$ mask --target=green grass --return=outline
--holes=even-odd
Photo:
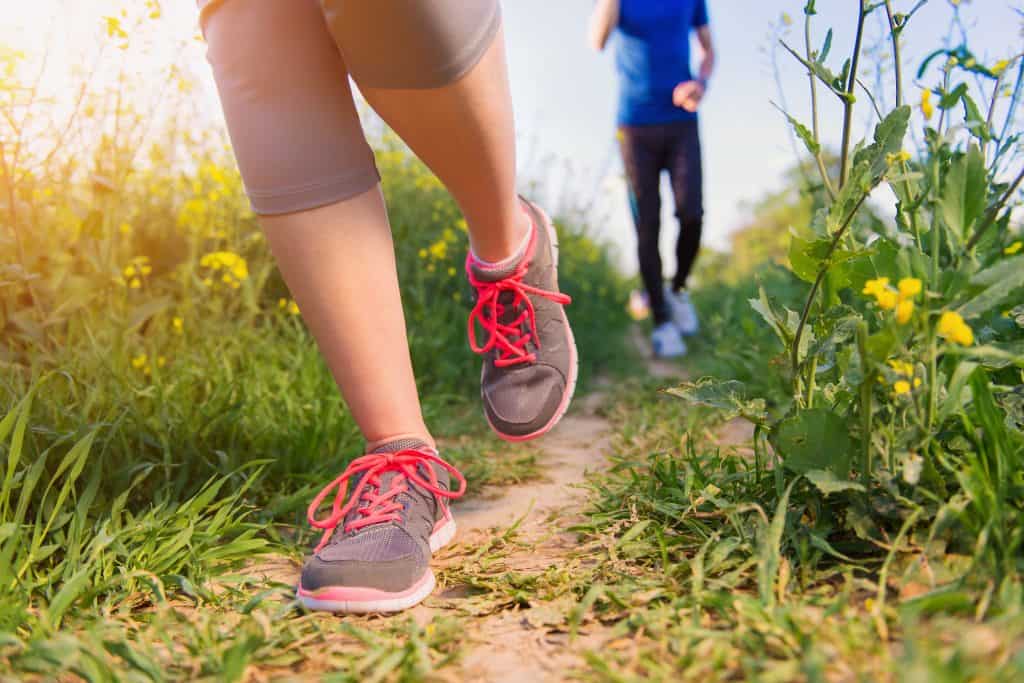
[[[44,117],[16,81],[20,55],[4,53],[0,127],[20,145],[0,179],[4,201],[0,274],[0,677],[15,680],[237,680],[303,676],[343,681],[417,681],[451,674],[473,643],[473,627],[490,614],[517,609],[534,627],[553,630],[583,659],[571,675],[584,680],[1016,681],[1024,678],[1024,439],[1020,230],[1009,213],[1021,200],[1001,171],[1019,161],[1010,114],[1001,141],[979,111],[1002,112],[1000,85],[1021,93],[1024,73],[1016,62],[986,66],[963,46],[937,55],[916,77],[941,112],[926,120],[904,107],[884,116],[865,145],[823,151],[816,128],[793,127],[815,162],[801,160],[799,186],[761,202],[752,228],[737,237],[737,263],[709,260],[695,297],[704,325],[687,362],[696,383],[663,394],[626,349],[625,281],[584,224],[560,221],[561,277],[581,355],[581,394],[599,377],[612,379],[603,407],[615,430],[610,470],[592,476],[574,547],[547,556],[546,540],[512,526],[471,547],[460,546],[438,577],[464,595],[431,599],[444,614],[419,623],[409,616],[340,618],[302,612],[293,599],[296,570],[314,537],[303,516],[311,496],[361,451],[361,440],[267,250],[222,140],[195,134],[186,114],[171,117],[165,140],[137,155],[150,121],[121,103],[129,91],[88,92],[87,115],[66,121],[68,146],[27,143],[12,122]],[[386,135],[378,150],[424,413],[449,458],[470,480],[470,494],[543,476],[536,447],[504,445],[488,433],[479,411],[478,360],[466,349],[465,223],[437,179]],[[841,58],[817,55],[818,94],[854,106]],[[753,441],[726,448],[717,441],[725,420],[739,413],[759,422]],[[877,216],[859,203],[868,190],[887,182],[899,202]],[[881,279],[920,281],[922,291],[900,298]],[[907,125],[919,127],[922,149],[905,155]],[[889,3],[865,4],[880,16]],[[549,519],[549,537],[565,530]]]
[[[89,191],[71,179],[36,187],[33,209],[44,227],[30,244],[0,243],[5,260],[22,263],[32,280],[0,290],[0,327],[5,329],[0,390],[0,673],[46,680],[62,675],[90,680],[241,680],[250,665],[266,672],[329,673],[338,680],[415,680],[455,659],[458,629],[449,618],[421,628],[403,618],[384,622],[301,614],[292,600],[295,570],[315,536],[304,521],[307,502],[363,448],[359,433],[299,316],[290,312],[288,295],[245,201],[235,170],[200,157],[191,176],[154,169],[134,175],[118,201],[103,196],[84,222],[69,218]],[[467,348],[464,327],[471,293],[462,273],[466,229],[451,198],[424,167],[388,140],[378,152],[396,245],[411,346],[426,418],[448,457],[470,480],[469,495],[539,476],[535,447],[504,444],[489,433],[479,407],[479,360]],[[624,307],[626,282],[613,270],[606,249],[587,236],[585,226],[559,224],[562,288],[576,299],[569,312],[585,363],[580,385],[621,365],[626,327],[624,315],[610,320],[606,312]],[[246,266],[215,269],[203,256],[223,251]],[[279,569],[268,583],[264,572],[267,562]]]
[[[816,540],[814,519],[827,511],[810,509],[792,485],[779,496],[772,470],[760,469],[747,448],[720,447],[707,437],[716,431],[714,416],[657,392],[657,383],[645,382],[621,389],[614,397],[612,417],[618,430],[611,471],[592,480],[589,520],[578,527],[586,556],[599,562],[575,586],[582,604],[594,584],[600,587],[586,616],[609,628],[607,638],[625,645],[588,652],[583,679],[600,681],[667,680],[810,680],[1013,681],[1024,675],[1024,617],[1019,580],[973,587],[957,579],[970,558],[927,547],[923,537],[893,539],[893,547],[833,547]]]

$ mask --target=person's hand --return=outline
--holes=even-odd
[[[698,80],[690,80],[678,84],[675,88],[673,94],[673,104],[689,112],[696,112],[705,92],[704,85]]]

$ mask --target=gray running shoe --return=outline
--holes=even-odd
[[[667,283],[664,289],[664,296],[669,309],[671,320],[682,335],[687,336],[695,335],[699,330],[699,321],[696,310],[690,299],[687,290],[674,291]]]
[[[524,441],[541,436],[554,427],[567,410],[573,394],[577,377],[577,351],[564,306],[572,300],[559,292],[557,278],[557,237],[550,219],[531,202],[521,201],[532,221],[532,234],[525,255],[518,264],[499,269],[487,268],[470,254],[467,258],[467,275],[476,292],[476,303],[469,317],[469,339],[472,350],[483,355],[481,391],[485,415],[493,430],[507,441]],[[486,342],[478,345],[476,333],[477,323],[488,335]]]
[[[454,538],[456,526],[446,500],[461,496],[465,490],[465,480],[455,468],[437,456],[437,452],[418,440],[399,440],[391,443],[353,461],[345,471],[315,498],[308,511],[309,522],[314,526],[325,530],[323,538],[303,568],[297,593],[299,601],[308,609],[350,613],[389,612],[400,611],[416,605],[432,593],[436,580],[429,566],[431,554]],[[336,489],[331,515],[324,519],[315,518],[317,508]],[[460,483],[457,491],[450,490],[450,475]]]

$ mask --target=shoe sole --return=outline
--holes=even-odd
[[[310,591],[303,589],[300,585],[297,591],[297,599],[308,610],[350,614],[385,613],[400,612],[417,605],[432,593],[436,585],[436,579],[429,566],[422,577],[412,586],[404,591],[392,592],[365,587],[329,586]],[[429,544],[432,553],[447,545],[454,537],[456,532],[456,524],[449,511],[449,517],[430,535]]]
[[[544,435],[556,426],[567,411],[575,392],[578,375],[578,354],[573,333],[563,306],[561,312],[566,331],[570,349],[570,363],[567,387],[562,400],[554,415],[544,427],[526,435],[512,435],[504,433],[497,428],[484,410],[484,416],[491,428],[499,438],[508,442],[522,442],[534,439]],[[548,215],[540,207],[530,204],[532,208],[540,214],[552,247],[555,272],[555,287],[559,292],[558,283],[559,248],[556,230]]]

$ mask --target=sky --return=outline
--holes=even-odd
[[[594,0],[502,0],[523,186],[539,185],[541,199],[552,209],[587,208],[595,234],[615,243],[621,264],[629,271],[636,267],[635,241],[626,203],[626,191],[614,136],[616,85],[611,50],[596,54],[586,43],[586,25]],[[716,69],[700,113],[705,175],[705,243],[718,249],[728,249],[728,237],[747,217],[750,203],[780,186],[782,176],[795,159],[784,118],[773,105],[784,103],[797,118],[808,121],[807,72],[787,55],[777,52],[779,83],[774,76],[771,53],[786,14],[792,22],[783,36],[800,49],[802,42],[803,0],[707,0],[717,55]],[[97,37],[103,16],[117,11],[119,0],[35,0],[31,3],[0,0],[6,18],[0,29],[0,43],[33,51],[49,46],[56,69]],[[152,42],[135,69],[159,79],[172,61],[196,76],[199,108],[212,126],[222,126],[215,91],[196,32],[195,4],[189,0],[164,1],[160,32],[166,39]],[[1022,52],[1021,0],[961,0],[961,14],[973,49],[985,64]],[[913,18],[905,34],[904,63],[911,66],[904,89],[909,102],[917,102],[922,84],[912,80],[920,59],[936,45],[961,42],[957,30],[950,36],[951,0],[928,0]],[[837,71],[843,56],[849,53],[859,0],[818,0],[812,40],[820,45],[828,27],[834,27],[831,64]],[[841,112],[828,94],[820,94],[825,144],[838,144]],[[664,194],[663,248],[668,256],[676,228],[666,184]],[[865,46],[877,45],[883,36],[884,13],[878,11],[867,23]],[[862,100],[856,112],[855,139],[864,135],[871,123],[871,107]],[[897,11],[908,11],[917,0],[893,0]]]

